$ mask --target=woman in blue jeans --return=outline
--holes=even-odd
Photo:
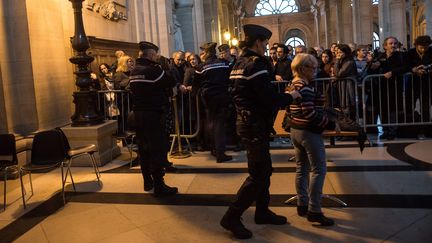
[[[296,172],[296,189],[298,198],[297,207],[298,216],[307,216],[308,221],[313,222],[317,222],[324,226],[334,225],[334,221],[324,216],[321,209],[321,204],[322,190],[326,173],[326,160],[324,143],[321,135],[324,129],[333,129],[340,130],[338,125],[328,119],[324,106],[325,99],[323,95],[316,92],[309,82],[314,78],[318,65],[316,58],[308,54],[298,54],[292,62],[291,66],[294,76],[292,83],[289,89],[299,91],[302,96],[302,100],[295,100],[287,109],[287,120],[290,127],[291,137],[295,150],[295,156],[297,165]],[[309,180],[309,171],[313,173]]]

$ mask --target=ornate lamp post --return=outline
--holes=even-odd
[[[72,48],[76,51],[76,55],[69,59],[71,63],[78,65],[77,70],[73,73],[77,75],[75,84],[79,87],[79,91],[73,93],[75,108],[75,113],[71,116],[72,126],[80,127],[81,126],[90,126],[103,123],[103,118],[99,113],[97,107],[98,96],[96,91],[90,89],[91,80],[90,75],[91,72],[88,67],[90,63],[94,60],[94,58],[86,54],[86,50],[90,48],[90,46],[84,29],[82,15],[82,4],[83,0],[69,0],[72,4],[74,11],[75,33],[72,42]]]

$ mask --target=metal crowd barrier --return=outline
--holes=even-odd
[[[172,106],[174,115],[174,133],[170,134],[170,136],[172,139],[169,154],[170,157],[177,158],[185,158],[191,156],[192,150],[193,152],[189,139],[197,137],[201,129],[200,124],[200,102],[199,95],[192,96],[190,91],[186,93],[180,94],[171,98],[172,102]],[[182,140],[186,141],[188,148],[187,150],[183,150]],[[175,147],[176,142],[177,146]]]
[[[170,157],[183,158],[190,156],[192,151],[191,145],[189,139],[197,137],[197,136],[200,131],[200,114],[199,95],[192,96],[190,92],[171,97],[171,105],[172,117],[174,124],[174,130],[169,134],[172,139],[169,153]],[[103,114],[105,120],[118,120],[118,130],[117,135],[122,137],[128,130],[127,117],[131,109],[130,92],[123,90],[105,90],[101,91],[98,91],[98,107],[101,114]],[[182,141],[186,141],[188,147],[187,151],[183,149]],[[176,142],[177,146],[175,147]]]
[[[431,103],[432,91],[432,71],[427,74],[420,76],[410,73],[393,77],[389,79],[385,78],[383,74],[369,75],[362,80],[362,101],[363,115],[362,120],[363,128],[382,126],[401,126],[428,125],[432,124],[431,112],[432,101]],[[378,115],[380,119],[380,124],[376,123]]]
[[[129,91],[123,90],[103,90],[98,92],[98,104],[99,112],[103,115],[105,120],[118,120],[118,129],[117,134],[122,134],[126,132],[128,128],[127,125],[127,118],[130,111],[131,110],[130,95]]]
[[[320,78],[312,80],[311,84],[314,88],[325,96],[326,100],[327,106],[333,108],[339,108],[346,113],[350,113],[355,114],[353,118],[358,122],[359,120],[359,109],[358,88],[358,84],[356,79],[352,78]],[[272,83],[275,87],[276,91],[280,93],[284,92],[286,87],[292,82],[290,81],[272,81]]]

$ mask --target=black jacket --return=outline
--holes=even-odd
[[[292,96],[284,93],[281,94],[277,93],[271,83],[271,75],[272,69],[271,65],[266,58],[250,50],[246,49],[239,58],[231,71],[230,78],[233,83],[233,87],[231,93],[233,97],[236,108],[239,113],[245,110],[249,112],[257,119],[272,119],[273,108],[277,106],[288,106],[292,101]]]
[[[170,89],[176,85],[175,80],[164,71],[161,68],[158,64],[147,59],[141,58],[136,60],[136,67],[132,71],[130,77],[130,85],[133,96],[134,104],[133,110],[137,111],[150,110],[163,110],[164,107],[169,104],[168,94],[167,89]]]
[[[282,76],[283,80],[285,80],[289,81],[293,79],[293,76],[291,68],[291,61],[287,58],[281,60],[280,61],[279,59],[274,68],[274,74]]]
[[[413,48],[408,51],[406,56],[407,56],[406,60],[410,71],[413,70],[411,69],[420,65],[425,65],[432,64],[432,49],[430,46],[426,51],[422,58],[421,56],[417,53],[416,48]]]
[[[358,75],[356,65],[354,59],[350,58],[342,58],[344,59],[336,60],[334,68],[335,68],[335,74],[336,78],[351,78],[356,79]]]
[[[380,63],[380,72],[384,74],[391,71],[394,76],[403,74],[409,71],[407,66],[405,62],[405,58],[404,53],[396,51],[395,53],[394,53],[389,57],[388,58],[385,52],[378,56],[378,58],[377,58]]]
[[[228,90],[230,85],[229,76],[229,72],[230,68],[229,63],[225,60],[219,59],[213,56],[197,67],[196,73],[194,81],[198,83],[201,90],[202,97],[229,96]]]

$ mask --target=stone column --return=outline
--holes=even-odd
[[[380,1],[379,4],[379,11],[378,9],[379,14],[380,40],[380,45],[382,45],[384,39],[389,36],[393,36],[397,38],[406,47],[407,42],[406,11],[406,4],[405,0],[390,0],[386,1]]]
[[[196,53],[200,52],[198,47],[202,44],[202,43],[207,42],[205,34],[206,32],[205,23],[205,19],[203,3],[201,0],[194,0],[193,16],[194,22],[194,26],[193,24],[195,36],[194,34],[194,40],[195,44],[194,49],[191,50],[195,52]]]
[[[353,43],[353,25],[352,20],[353,16],[352,15],[352,11],[351,0],[342,0],[340,3],[340,10],[341,11],[337,10],[342,13],[339,20],[340,21],[339,30],[341,33],[341,42],[346,44]]]
[[[425,9],[426,27],[426,35],[432,36],[432,4],[431,2],[427,3],[429,1],[425,1]]]
[[[317,5],[315,4],[311,6],[311,11],[314,17],[315,31],[316,35],[315,35],[317,46],[321,45],[320,36],[320,21],[319,16],[320,18],[320,13]]]
[[[176,0],[176,13],[177,19],[181,25],[181,29],[183,40],[184,47],[185,51],[194,51],[196,46],[195,41],[195,35],[193,26],[195,26],[195,22],[193,16],[193,10],[194,4],[193,0]]]
[[[330,30],[329,23],[330,25],[329,15],[330,17],[328,2],[328,0],[322,0],[320,1],[320,5],[321,21],[323,22],[324,42],[324,46],[327,48],[331,47],[330,46],[331,41]]]
[[[334,9],[335,15],[333,15],[335,18],[334,27],[335,25],[335,36],[338,43],[340,42],[344,42],[343,33],[343,22],[344,24],[343,15],[342,0],[334,0],[335,6],[334,4]]]
[[[211,0],[203,0],[203,12],[205,13],[204,18],[205,27],[206,41],[210,42],[211,41],[215,42],[219,42],[219,26],[217,10],[218,8],[217,1]]]
[[[142,32],[144,32],[143,40],[152,42],[160,47],[160,53],[164,56],[168,56],[174,51],[174,47],[173,38],[171,34],[172,24],[172,6],[171,0],[142,0],[142,5],[143,23],[140,27],[142,28]]]
[[[4,133],[9,132],[20,134],[27,134],[39,129],[38,112],[36,105],[36,100],[33,73],[30,43],[29,32],[29,22],[27,16],[26,0],[17,0],[15,1],[3,1],[0,10],[0,16],[2,23],[0,26],[0,132]]]
[[[373,39],[372,35],[373,31],[372,15],[371,11],[372,5],[372,1],[353,0],[352,4],[353,24],[353,39],[354,43],[359,44],[368,44],[372,43]]]

